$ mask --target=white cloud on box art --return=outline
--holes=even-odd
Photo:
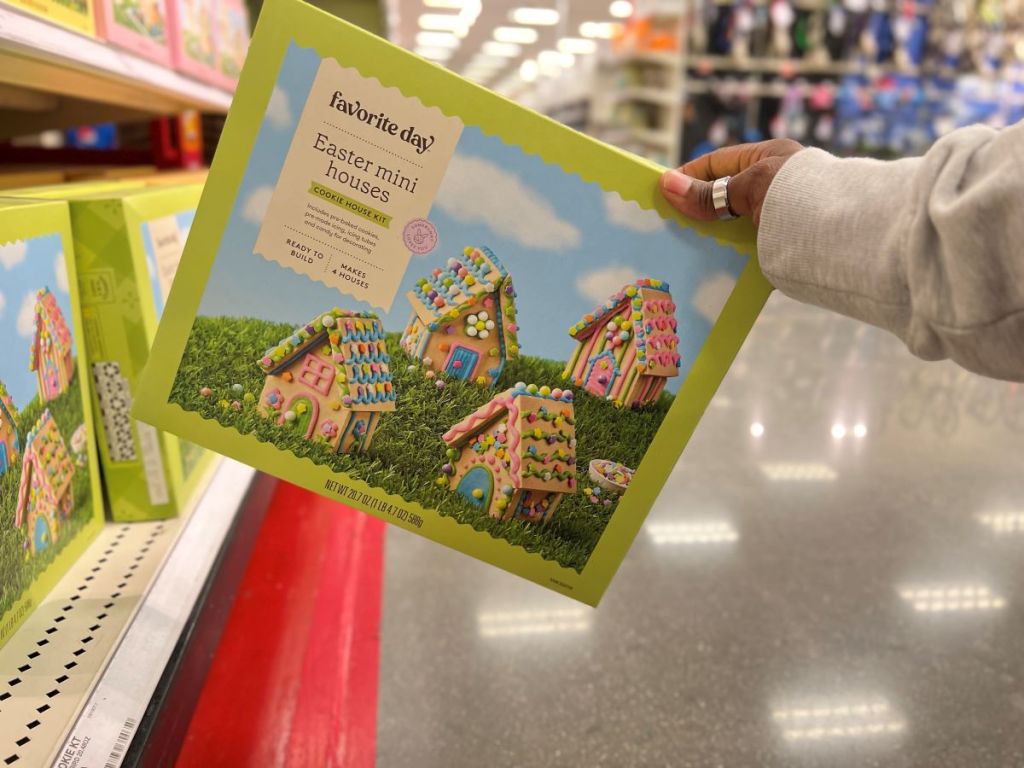
[[[31,291],[24,296],[17,315],[16,328],[18,335],[27,338],[32,337],[35,327],[35,316],[36,294]]]
[[[582,273],[578,277],[576,283],[577,292],[597,304],[603,304],[610,296],[638,278],[635,272],[629,268],[622,266],[613,266]]]
[[[516,176],[481,158],[456,154],[452,158],[434,203],[448,215],[462,223],[478,223],[486,225],[497,234],[531,248],[556,251],[580,246],[582,234],[574,225],[560,218],[542,194],[526,185]]]
[[[54,268],[57,288],[64,293],[69,293],[68,277],[64,252],[60,251],[55,260]]]
[[[717,272],[703,281],[693,297],[692,304],[695,311],[706,319],[710,323],[715,324],[722,309],[735,286],[736,280],[732,275],[724,272]]]
[[[0,317],[3,316],[6,305],[6,298],[2,291],[0,293]]]
[[[616,193],[607,192],[603,195],[605,208],[609,221],[614,224],[641,233],[654,233],[666,226],[665,220],[654,211],[642,209],[636,201],[624,200]]]
[[[294,121],[287,93],[275,85],[269,100],[265,115],[266,120],[274,127],[282,130],[291,127]]]
[[[245,202],[242,213],[243,218],[255,224],[261,224],[271,201],[273,193],[273,188],[268,185],[264,185],[253,190]]]
[[[27,254],[27,243],[24,241],[17,241],[0,245],[0,262],[6,270],[10,270],[25,259]]]

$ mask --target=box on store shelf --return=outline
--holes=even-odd
[[[89,378],[84,357],[83,330],[67,204],[57,201],[0,198],[0,430],[0,644],[4,643],[82,552],[104,524],[99,469],[89,398]]]
[[[201,185],[124,191],[76,198],[69,201],[86,330],[85,343],[91,379],[105,494],[112,518],[118,522],[173,517],[190,499],[206,473],[212,456],[204,449],[129,418],[131,402],[148,397],[139,384],[139,374],[147,360],[151,344],[202,189]]]
[[[170,66],[172,62],[171,34],[168,21],[167,0],[95,0],[96,16],[96,29],[99,36],[120,47],[164,66]]]
[[[218,63],[218,53],[216,41],[216,0],[168,0],[168,14],[171,37],[172,59],[173,66],[180,71],[198,79],[216,85],[221,85]]]
[[[572,131],[297,0],[267,0],[195,222],[134,406],[135,417],[592,605],[598,602],[771,290],[757,268],[754,233],[748,222],[697,223],[678,217],[658,194],[659,168]]]
[[[215,0],[216,18],[217,71],[217,82],[223,88],[233,91],[240,75],[245,60],[250,38],[250,16],[243,0]]]
[[[96,32],[94,0],[3,0],[7,3],[19,9],[87,36],[95,36]]]

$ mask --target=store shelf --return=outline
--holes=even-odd
[[[69,750],[73,766],[117,766],[142,716],[256,472],[230,460],[223,460],[212,473],[208,486],[179,518],[162,521],[107,525],[96,540],[1,650],[0,658],[0,759],[5,765],[46,766]]]
[[[636,101],[664,106],[668,107],[679,106],[680,102],[677,95],[665,89],[650,87],[628,87],[615,94],[616,98],[621,101]]]
[[[0,5],[0,139],[41,130],[71,126],[97,120],[124,120],[196,109],[206,112],[226,113],[232,96],[225,91],[199,82],[127,52]]]
[[[813,75],[832,76],[857,73],[864,71],[864,66],[856,62],[820,62],[804,59],[790,59],[771,57],[755,57],[742,59],[726,56],[693,54],[687,61],[687,68],[698,72],[703,75],[725,72],[742,73],[759,73],[793,75]]]

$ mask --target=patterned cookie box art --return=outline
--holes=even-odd
[[[295,0],[270,0],[264,6],[228,125],[174,285],[134,416],[516,573],[588,603],[596,603],[768,293],[754,263],[750,231],[716,225],[692,226],[672,216],[657,191],[658,170],[552,123]]]
[[[5,574],[0,589],[0,643],[4,642],[99,530],[103,515],[91,415],[88,409],[88,382],[80,352],[81,324],[66,204],[59,202],[31,202],[0,198],[0,337],[4,351],[0,358],[0,512],[5,530],[0,539],[0,570]]]

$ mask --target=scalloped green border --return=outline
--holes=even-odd
[[[83,417],[90,439],[87,447],[93,508],[92,517],[23,594],[0,618],[0,647],[7,641],[74,563],[103,527],[104,519],[104,508],[99,478],[99,459],[96,446],[87,367],[84,351],[84,332],[78,296],[77,272],[73,253],[70,220],[66,203],[62,201],[32,200],[0,197],[0,245],[57,233],[62,238],[69,286],[71,291],[72,327],[77,350],[76,364],[83,401]],[[8,617],[20,613],[22,617],[4,632],[3,628]],[[11,521],[4,519],[0,524],[10,525]]]
[[[756,264],[756,235],[749,222],[707,223],[684,220],[661,197],[657,184],[662,168],[585,136],[511,102],[298,0],[268,0],[263,8],[222,137],[133,411],[136,417],[320,494],[327,479],[337,478],[378,500],[389,500],[416,511],[421,507],[237,432],[167,402],[184,348],[282,61],[291,40],[381,82],[524,150],[659,214],[751,257],[644,459],[634,485],[622,501],[581,574],[425,509],[423,531],[353,502],[355,507],[586,603],[597,605],[661,488],[771,291]]]

